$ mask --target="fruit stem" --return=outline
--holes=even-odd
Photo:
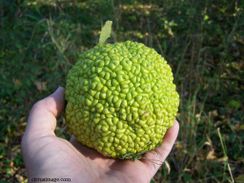
[[[112,21],[106,21],[103,27],[102,27],[100,35],[98,44],[104,44],[109,37],[111,36],[112,26]]]

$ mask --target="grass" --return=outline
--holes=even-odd
[[[154,48],[167,59],[173,70],[177,87],[181,97],[181,103],[178,116],[181,125],[179,137],[171,154],[151,182],[243,182],[244,162],[243,149],[244,131],[243,120],[243,64],[243,5],[241,1],[228,0],[217,1],[167,0],[163,1],[149,0],[138,1],[134,0],[119,1],[109,0],[66,1],[42,0],[2,0],[0,4],[0,127],[0,172],[1,182],[28,182],[20,151],[20,140],[26,125],[26,118],[31,105],[37,100],[47,95],[59,85],[64,86],[66,73],[75,61],[78,53],[93,47],[97,44],[99,31],[104,22],[109,19],[113,21],[113,35],[109,42],[132,40],[144,43],[149,46]],[[62,119],[56,131],[60,137],[67,137]]]

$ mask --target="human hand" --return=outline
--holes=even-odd
[[[29,115],[27,127],[21,143],[22,151],[30,183],[35,178],[70,178],[71,182],[78,183],[104,183],[102,182],[111,183],[148,183],[155,174],[170,152],[178,134],[179,126],[177,120],[174,124],[167,132],[161,145],[153,151],[148,152],[139,160],[118,160],[107,158],[97,152],[78,143],[74,138],[70,141],[57,137],[54,132],[56,125],[56,119],[64,109],[64,88],[59,87],[54,93],[36,103],[33,107]]]

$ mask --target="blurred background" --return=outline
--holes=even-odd
[[[0,0],[0,182],[28,182],[20,150],[20,140],[26,125],[27,114],[32,104],[52,92],[59,86],[65,86],[65,76],[70,67],[76,62],[77,54],[93,47],[97,44],[100,29],[106,20],[113,20],[113,35],[108,42],[116,42],[128,40],[138,41],[156,49],[163,56],[167,59],[173,70],[178,91],[181,97],[181,103],[178,115],[181,127],[178,139],[171,154],[150,183],[173,182],[244,182],[244,151],[243,147],[244,133],[244,97],[243,93],[244,85],[244,46],[244,39],[243,34],[244,26],[243,1],[232,0],[123,0],[7,0]],[[62,118],[58,123],[56,134],[64,138],[69,138]]]

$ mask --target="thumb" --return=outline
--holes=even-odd
[[[63,111],[64,105],[64,90],[62,87],[58,87],[54,93],[43,99],[34,104],[29,115],[28,122],[26,130],[25,135],[31,137],[40,137],[48,135],[54,135],[54,131],[56,127],[56,119],[61,112]]]
[[[144,157],[144,162],[150,171],[149,172],[152,177],[155,175],[158,170],[169,154],[175,142],[178,135],[179,129],[179,124],[176,120],[174,124],[170,129],[168,129],[164,137],[163,142],[162,144],[153,151],[151,151],[145,154]]]

